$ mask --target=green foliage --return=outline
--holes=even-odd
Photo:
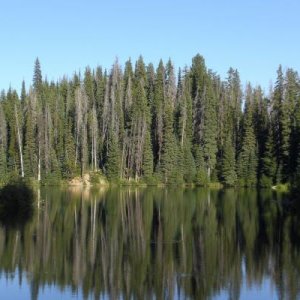
[[[150,133],[148,130],[146,133],[145,141],[143,149],[143,162],[142,169],[143,177],[146,179],[144,180],[148,180],[152,177],[153,173],[153,154],[151,141],[150,137]]]
[[[63,78],[56,83],[43,80],[40,63],[37,58],[34,67],[33,86],[26,89],[23,81],[20,98],[15,90],[9,88],[7,92],[3,91],[0,96],[0,184],[4,184],[13,176],[23,176],[40,182],[53,184],[92,172],[102,171],[111,181],[124,181],[172,184],[193,183],[204,185],[220,180],[225,186],[257,186],[268,187],[274,184],[291,182],[294,186],[299,180],[300,118],[300,83],[298,73],[289,68],[285,75],[279,67],[275,86],[268,100],[259,86],[253,89],[249,83],[243,95],[238,71],[230,68],[225,80],[207,68],[203,57],[198,54],[192,60],[192,66],[180,71],[176,82],[175,69],[170,59],[165,65],[161,59],[156,70],[151,62],[146,68],[142,56],[135,62],[133,71],[131,59],[126,62],[124,71],[117,60],[107,72],[98,67],[94,70],[87,66],[82,77],[75,73],[72,79]]]
[[[252,90],[250,85],[248,85],[247,89],[245,114],[244,117],[243,130],[242,128],[243,133],[242,146],[238,158],[238,169],[239,185],[243,186],[252,187],[257,186],[257,169],[258,165],[257,150],[257,144],[255,136],[254,128],[253,123],[253,97]]]
[[[103,174],[101,173],[103,172],[98,171],[96,172],[91,172],[89,173],[90,177],[90,183],[95,185],[102,184],[105,182],[106,182],[106,180]]]
[[[273,141],[271,133],[271,129],[270,131],[269,129],[267,139],[265,143],[265,149],[262,158],[261,157],[262,165],[261,169],[262,175],[260,181],[260,186],[265,187],[271,186],[275,180],[274,181],[275,176],[275,172],[276,164],[274,153]]]
[[[233,143],[230,137],[231,136],[228,136],[224,146],[223,153],[221,169],[221,178],[223,183],[227,186],[233,186],[236,184],[237,178],[236,170],[235,157],[235,153]]]
[[[41,92],[42,86],[42,75],[40,63],[38,58],[36,58],[34,67],[33,82],[33,86],[35,90],[39,93]]]
[[[196,172],[195,179],[195,183],[198,185],[203,186],[207,186],[210,181],[207,175],[207,171],[205,167],[205,164],[203,156],[201,149],[197,147],[194,151],[195,155]]]
[[[119,181],[120,179],[120,151],[116,135],[112,132],[109,139],[108,150],[106,166],[106,174],[109,180],[115,183]]]

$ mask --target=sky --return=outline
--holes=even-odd
[[[153,62],[156,67],[161,57],[165,63],[170,57],[176,68],[190,66],[192,57],[199,53],[205,58],[206,65],[225,79],[229,66],[238,69],[243,84],[249,81],[254,85],[260,84],[268,93],[270,82],[276,82],[276,71],[280,63],[284,69],[289,67],[300,71],[300,0],[294,0],[181,0],[138,0],[115,0],[110,1],[94,0],[0,0],[0,90],[11,87],[20,90],[22,80],[25,80],[27,87],[32,83],[34,60],[38,56],[41,64],[43,76],[50,80],[56,81],[66,75],[71,78],[75,71],[83,72],[86,66],[94,67],[100,65],[109,70],[117,57],[122,66],[130,56],[133,62],[142,54],[145,63]]]

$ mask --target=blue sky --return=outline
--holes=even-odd
[[[197,0],[150,1],[140,0],[107,1],[77,0],[2,0],[0,4],[0,89],[6,89],[10,86],[19,89],[24,78],[27,85],[31,84],[34,60],[39,56],[43,74],[50,80],[56,80],[65,75],[72,76],[74,71],[83,70],[88,65],[92,67],[99,65],[109,69],[117,56],[123,66],[129,56],[134,60],[142,53],[146,63],[151,62],[157,64],[161,57],[165,62],[170,56],[176,68],[191,64],[192,57],[198,53],[204,56],[207,66],[226,79],[226,73],[230,66],[238,69],[243,83],[250,80],[254,85],[260,83],[267,92],[270,80],[275,81],[277,68],[280,63],[284,68],[291,67],[300,71],[300,0],[294,0],[226,0]]]

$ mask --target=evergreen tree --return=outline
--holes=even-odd
[[[293,178],[297,166],[296,162],[298,158],[298,147],[300,139],[299,138],[299,132],[298,128],[299,124],[299,113],[300,91],[300,80],[297,72],[292,69],[288,69],[286,73],[285,88],[285,99],[287,114],[289,116],[290,128],[289,151],[289,159],[287,172],[289,175],[289,181]]]
[[[7,172],[7,160],[6,156],[7,148],[7,127],[4,112],[2,106],[1,99],[0,102],[0,184],[4,182]]]
[[[42,75],[40,63],[38,58],[36,58],[34,66],[33,84],[33,86],[35,90],[37,93],[41,93],[42,85]]]
[[[120,157],[120,151],[116,134],[115,133],[111,131],[109,138],[107,155],[106,170],[106,174],[109,180],[113,182],[118,182],[120,178],[121,168],[120,169],[121,164]]]
[[[240,137],[241,130],[242,110],[241,112],[242,96],[242,92],[241,88],[240,77],[238,71],[230,68],[227,74],[228,74],[226,85],[226,101],[228,106],[226,110],[226,121],[228,129],[233,131],[233,135],[235,147],[238,152],[240,149],[240,145],[241,135]]]
[[[168,183],[179,183],[183,181],[182,175],[182,171],[179,166],[174,164],[174,161],[178,161],[180,157],[180,153],[177,142],[175,136],[174,127],[174,110],[176,94],[176,90],[174,70],[171,62],[169,59],[165,72],[165,92],[163,111],[164,111],[163,120],[163,137],[162,150],[160,172],[161,173],[163,182]]]
[[[236,170],[235,155],[235,150],[231,136],[232,136],[232,132],[228,134],[227,138],[224,144],[223,151],[222,163],[221,168],[221,178],[223,183],[227,186],[233,186],[236,184],[237,178]]]
[[[163,138],[162,151],[160,171],[162,175],[163,183],[173,183],[181,179],[177,177],[180,175],[180,170],[175,169],[178,167],[173,163],[177,161],[178,155],[178,151],[174,133],[173,128],[173,115],[171,105],[172,104],[167,102],[165,105],[163,121]]]
[[[175,126],[177,135],[179,142],[179,149],[181,153],[182,161],[182,167],[183,177],[185,182],[189,183],[193,182],[195,176],[196,170],[194,158],[192,154],[192,138],[193,132],[192,115],[192,99],[190,89],[190,80],[189,75],[185,69],[185,75],[182,82],[181,72],[179,72],[178,80],[177,93],[177,101],[176,122]]]
[[[146,181],[151,181],[151,180],[153,173],[154,166],[153,165],[153,154],[151,140],[150,132],[148,129],[146,133],[145,140],[143,150],[143,155],[142,174]]]
[[[159,65],[157,69],[155,82],[154,89],[153,106],[152,111],[152,136],[153,142],[154,160],[155,168],[156,170],[160,168],[162,152],[163,142],[163,128],[164,124],[163,120],[164,110],[164,84],[165,86],[164,77],[165,71],[164,66],[162,60],[160,60]]]
[[[26,101],[25,108],[25,125],[24,134],[25,138],[24,155],[24,162],[26,173],[24,174],[28,177],[33,177],[37,178],[38,167],[37,164],[37,154],[38,156],[36,144],[37,135],[36,137],[37,127],[37,99],[35,93],[31,92],[28,97]]]
[[[273,108],[272,113],[272,120],[274,131],[274,142],[276,159],[277,163],[276,170],[276,182],[286,182],[288,179],[289,167],[290,131],[290,122],[288,114],[288,107],[286,102],[284,98],[284,78],[281,65],[280,64],[277,74],[277,79],[273,95],[272,104]]]
[[[239,184],[243,186],[255,186],[257,183],[257,167],[258,163],[257,156],[257,148],[254,130],[253,117],[253,98],[252,89],[249,83],[247,87],[246,95],[245,112],[243,126],[242,130],[243,134],[242,144],[238,159],[238,168]]]
[[[47,182],[75,176],[93,170],[103,170],[110,180],[131,179],[154,182],[154,177],[168,184],[184,182],[205,185],[218,179],[226,185],[267,186],[281,182],[297,183],[299,178],[300,120],[300,85],[298,73],[289,68],[284,76],[280,65],[277,74],[277,80],[268,100],[259,86],[254,89],[248,84],[245,91],[245,109],[242,110],[242,90],[238,71],[230,68],[226,80],[222,81],[219,76],[206,68],[204,58],[198,54],[193,58],[191,68],[185,68],[183,73],[179,72],[177,86],[174,67],[170,59],[165,66],[161,60],[155,72],[151,62],[146,68],[142,56],[137,60],[133,71],[131,60],[126,61],[124,74],[117,60],[108,75],[100,66],[94,70],[87,66],[83,77],[76,73],[70,81],[65,77],[56,83],[43,80],[39,59],[35,61],[32,87],[26,91],[24,80],[20,96],[11,88],[1,93],[0,102],[0,181],[4,182],[11,176],[23,176]]]
[[[215,167],[216,163],[217,143],[217,126],[216,103],[216,99],[213,90],[211,75],[207,73],[204,59],[198,55],[193,58],[193,62],[191,71],[192,87],[192,95],[194,96],[193,105],[194,117],[193,115],[194,123],[194,143],[199,145],[200,149],[203,151],[203,155],[196,156],[194,152],[195,159],[198,156],[204,159],[205,166],[208,181],[210,181],[212,171]],[[196,162],[197,165],[203,165],[199,162]]]
[[[23,79],[22,83],[21,94],[20,98],[22,105],[24,105],[26,97],[26,93],[25,82]]]
[[[215,97],[213,93],[211,78],[207,78],[208,81],[207,86],[207,90],[203,100],[204,110],[205,110],[204,115],[204,119],[202,143],[203,147],[205,164],[206,162],[207,175],[209,182],[211,179],[211,175],[212,171],[215,167],[216,163],[217,143],[217,133],[216,104]]]
[[[273,136],[271,128],[269,126],[267,133],[265,146],[264,148],[264,152],[261,158],[262,163],[261,170],[260,183],[259,181],[260,186],[265,187],[269,187],[273,184],[275,180],[276,166],[276,158],[274,154],[274,151]]]

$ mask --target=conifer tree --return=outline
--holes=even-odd
[[[192,65],[190,73],[191,83],[191,90],[193,105],[192,104],[193,118],[193,154],[195,159],[196,173],[196,182],[199,184],[206,184],[208,179],[207,176],[207,170],[204,164],[203,141],[203,137],[204,121],[204,109],[203,100],[206,90],[206,81],[205,79],[207,75],[205,63],[204,58],[198,54],[192,59]]]
[[[164,103],[163,109],[164,113],[163,118],[163,137],[162,150],[160,172],[161,173],[163,182],[168,183],[173,183],[182,182],[182,171],[179,166],[174,164],[174,161],[178,161],[180,157],[180,153],[177,142],[175,136],[174,127],[174,110],[176,95],[176,91],[175,78],[173,66],[169,59],[165,72],[165,82]]]
[[[152,63],[151,63],[147,66],[146,71],[147,80],[146,87],[146,92],[147,96],[148,104],[151,110],[151,114],[153,114],[153,110],[152,112],[153,107],[154,97],[155,79],[155,72],[154,67]]]
[[[111,131],[109,136],[108,145],[107,157],[106,166],[106,174],[109,180],[113,182],[118,182],[120,178],[121,169],[120,152],[117,136],[115,132]]]
[[[260,183],[259,181],[260,186],[265,187],[269,187],[273,184],[275,180],[276,166],[276,159],[274,151],[273,136],[272,130],[271,128],[271,124],[270,124],[267,130],[266,140],[264,148],[264,151],[261,158],[261,168]]]
[[[24,178],[23,146],[23,142],[22,137],[23,133],[22,126],[22,116],[20,112],[21,108],[20,107],[21,103],[20,102],[16,91],[9,88],[6,98],[6,115],[8,134],[7,133],[8,151],[8,170],[16,175],[19,175]]]
[[[35,90],[37,93],[41,93],[42,89],[42,74],[41,69],[40,62],[38,58],[36,58],[34,66],[33,84],[33,86]]]
[[[233,135],[235,147],[238,152],[240,149],[240,139],[242,114],[241,108],[242,100],[242,92],[241,88],[240,77],[238,71],[233,69],[234,68],[229,68],[228,75],[226,83],[226,99],[228,107],[227,110],[226,123],[228,123],[229,129],[233,131]]]
[[[292,69],[288,69],[286,73],[285,88],[285,98],[287,113],[289,117],[290,128],[289,151],[289,156],[288,169],[287,171],[289,175],[289,180],[292,179],[296,170],[298,155],[299,135],[298,124],[299,126],[299,112],[300,90],[300,80],[297,72]]]
[[[151,139],[150,132],[151,131],[147,130],[144,143],[143,152],[143,153],[142,174],[146,181],[151,181],[152,176],[154,167],[153,166],[153,153]]]
[[[216,163],[217,143],[217,126],[216,103],[216,99],[213,90],[211,75],[207,73],[204,60],[199,54],[193,58],[193,62],[191,71],[192,87],[192,94],[194,97],[193,104],[194,118],[194,149],[198,143],[203,154],[199,156],[194,154],[195,158],[200,157],[204,159],[205,167],[208,181],[210,181],[212,171],[215,167]],[[196,165],[203,165],[199,162],[196,162]]]
[[[22,105],[24,105],[26,97],[26,93],[25,82],[23,79],[22,83],[21,94],[20,98]]]
[[[5,180],[6,175],[7,171],[7,160],[6,156],[7,148],[7,128],[6,121],[4,113],[2,106],[1,99],[0,101],[0,183],[3,183]]]
[[[215,97],[213,91],[211,79],[207,77],[207,90],[204,97],[203,102],[205,112],[203,118],[204,118],[202,143],[203,147],[205,163],[206,163],[207,175],[209,182],[211,179],[211,175],[212,171],[215,167],[216,163],[217,143],[217,135],[216,102]]]
[[[227,186],[233,186],[236,184],[237,178],[236,170],[235,155],[235,150],[232,139],[232,133],[229,133],[226,140],[225,141],[223,149],[223,153],[221,169],[221,178],[223,183]]]
[[[181,77],[181,72],[179,72],[178,80],[177,95],[176,125],[175,126],[179,143],[179,149],[181,153],[182,159],[182,169],[184,180],[189,183],[193,182],[196,171],[195,163],[194,158],[192,154],[192,132],[193,128],[192,119],[192,100],[190,88],[190,79],[189,75],[185,69],[185,75],[183,79]]]
[[[238,168],[239,184],[243,186],[256,186],[257,182],[257,167],[258,163],[257,156],[257,148],[254,129],[253,118],[253,98],[252,87],[248,83],[246,94],[245,112],[243,125],[242,132],[243,132],[242,137],[243,135],[241,150],[238,157]]]
[[[173,183],[177,181],[179,174],[177,173],[176,166],[173,161],[177,161],[178,155],[177,144],[175,138],[173,127],[173,117],[172,104],[166,100],[164,111],[163,122],[163,141],[162,148],[161,163],[160,170],[162,177],[164,183]],[[180,170],[177,171],[180,172]]]
[[[164,123],[163,125],[164,105],[164,92],[165,86],[164,77],[165,71],[164,66],[162,60],[160,60],[159,65],[157,69],[155,83],[154,88],[153,109],[152,122],[153,144],[154,158],[155,168],[156,170],[160,168],[162,152],[163,142],[163,129]]]
[[[288,114],[287,104],[284,98],[284,78],[281,65],[280,65],[277,72],[277,79],[276,84],[274,90],[272,102],[272,120],[274,131],[274,142],[276,159],[277,163],[276,170],[276,182],[285,182],[288,180],[289,166],[289,151],[290,147],[289,143],[290,139],[290,122]]]
[[[289,68],[284,76],[280,65],[275,88],[270,91],[270,101],[259,86],[254,89],[248,84],[245,91],[245,109],[241,110],[243,95],[238,71],[230,67],[226,81],[206,68],[204,58],[198,54],[193,58],[191,67],[179,72],[177,86],[174,67],[170,59],[165,66],[161,60],[156,70],[151,62],[146,68],[142,56],[137,60],[133,71],[131,60],[126,61],[124,74],[117,60],[108,75],[100,66],[94,70],[87,66],[83,77],[76,73],[71,80],[64,78],[56,83],[43,80],[39,59],[35,61],[32,86],[26,92],[24,80],[20,96],[11,88],[0,94],[0,178],[2,182],[12,175],[46,181],[72,177],[89,171],[102,169],[111,180],[127,179],[144,180],[148,182],[157,182],[152,177],[167,183],[193,182],[202,186],[218,178],[225,185],[270,186],[279,182],[290,182],[295,184],[299,178],[300,120],[300,85],[298,73]]]
[[[37,135],[36,137],[37,125],[37,103],[36,94],[31,91],[26,101],[25,108],[25,128],[24,133],[25,131],[24,162],[27,177],[33,177],[37,178],[37,150],[36,143]]]

